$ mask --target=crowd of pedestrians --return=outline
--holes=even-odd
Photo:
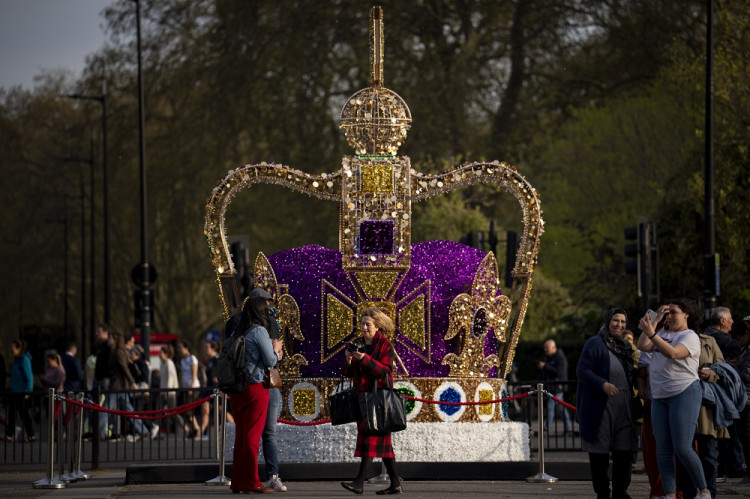
[[[80,359],[78,345],[70,341],[60,352],[50,349],[43,352],[44,368],[38,372],[32,371],[32,356],[25,341],[18,339],[11,342],[9,350],[11,360],[6,367],[4,356],[0,356],[2,376],[0,390],[8,390],[0,401],[0,424],[4,431],[3,438],[8,442],[32,442],[36,440],[44,406],[40,395],[34,396],[34,390],[53,389],[58,392],[86,392],[86,396],[105,408],[126,411],[143,411],[172,407],[204,397],[211,393],[216,385],[215,363],[220,347],[216,341],[206,341],[201,360],[192,354],[190,343],[183,339],[177,343],[179,355],[175,363],[175,348],[170,344],[162,345],[157,359],[153,364],[141,345],[136,344],[133,335],[124,335],[103,324],[96,327],[92,352],[86,359]],[[197,440],[207,440],[212,418],[210,404],[206,402],[192,412],[170,418],[166,422],[117,417],[101,411],[96,417],[91,410],[84,421],[85,438],[98,438],[101,442],[126,440],[132,443],[145,438],[154,439],[171,434]]]
[[[644,466],[651,486],[651,499],[666,498],[701,499],[716,498],[716,481],[724,476],[744,478],[739,484],[750,486],[750,403],[750,316],[735,322],[728,307],[713,308],[707,327],[701,328],[695,302],[677,298],[638,319],[639,336],[627,329],[628,317],[625,309],[611,308],[598,333],[584,344],[576,370],[578,381],[576,418],[583,449],[589,456],[593,486],[598,498],[627,499],[636,452],[639,423]],[[64,351],[45,350],[43,372],[32,373],[32,358],[23,339],[11,341],[9,366],[0,355],[1,381],[7,392],[0,415],[6,441],[34,442],[37,437],[35,426],[39,405],[34,406],[31,395],[35,387],[63,392],[84,390],[104,407],[126,411],[160,409],[186,404],[210,394],[217,385],[217,360],[221,347],[217,341],[202,341],[199,357],[187,340],[161,345],[156,366],[131,335],[123,335],[102,324],[95,331],[95,348],[82,364],[75,341],[67,344]],[[225,327],[225,338],[239,333],[248,337],[246,357],[252,380],[246,393],[231,395],[235,415],[228,411],[228,421],[236,420],[235,467],[239,474],[233,481],[234,491],[270,492],[287,490],[279,476],[279,455],[276,439],[276,424],[282,408],[280,389],[261,387],[262,371],[256,368],[274,366],[284,355],[272,297],[263,289],[252,290],[241,314],[230,318]],[[86,432],[102,441],[154,439],[171,434],[197,440],[207,439],[211,423],[210,405],[206,402],[186,413],[157,422],[98,413],[98,428],[92,416],[85,421]],[[347,352],[346,375],[360,378],[360,386],[392,375],[388,343],[378,331],[388,332],[393,325],[376,309],[368,310],[362,321],[365,354]],[[402,491],[389,436],[375,438],[359,434],[355,454],[362,459],[359,475],[341,486],[359,495],[371,457],[382,457],[392,484],[382,493],[397,494]],[[567,359],[553,339],[544,343],[545,359],[539,362],[540,376],[557,398],[562,399],[567,375]],[[562,419],[566,433],[573,431],[570,416],[556,403],[548,404],[546,427],[556,416]],[[364,372],[355,369],[367,355],[375,355],[374,340],[380,339],[383,358]],[[264,483],[256,473],[258,452],[262,448],[268,477]]]
[[[746,464],[750,455],[750,409],[746,405],[750,391],[750,316],[735,324],[727,307],[715,307],[710,314],[710,325],[701,331],[699,310],[692,300],[675,299],[638,319],[638,327],[641,332],[636,343],[626,337],[627,313],[621,309],[611,309],[599,333],[587,341],[582,351],[577,368],[578,381],[577,416],[583,449],[589,453],[593,487],[598,498],[627,499],[634,454],[637,450],[637,425],[641,423],[641,452],[651,488],[650,499],[666,498],[703,499],[716,498],[716,481],[724,476],[745,478],[739,484],[750,486],[750,479],[741,455],[744,449]],[[611,483],[609,472],[610,459],[612,463]]]

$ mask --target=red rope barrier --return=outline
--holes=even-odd
[[[465,405],[481,405],[508,402],[514,400],[522,399],[530,396],[531,392],[527,392],[522,394],[495,400],[470,402],[446,402],[420,398],[415,397],[403,394],[404,398],[425,403],[456,406]],[[277,420],[279,423],[298,426],[311,426],[329,423],[332,419],[328,418],[321,420],[309,422],[302,422],[289,420],[278,418]],[[565,402],[545,391],[543,393],[551,398],[556,402],[572,410],[578,410],[575,406]]]
[[[525,393],[505,398],[488,401],[470,402],[444,402],[418,398],[403,394],[405,398],[426,403],[452,405],[479,405],[505,402],[524,398],[530,395],[528,393]],[[277,420],[279,423],[298,426],[311,426],[330,423],[331,419],[330,418],[309,422],[302,422],[289,420],[278,418]]]
[[[458,402],[438,401],[426,399],[419,398],[403,394],[404,398],[425,403],[444,405],[460,406],[463,405],[479,405],[499,403],[525,398],[525,397],[529,396],[529,392],[505,398],[487,401],[465,402]]]
[[[577,411],[577,407],[565,402],[562,400],[546,392],[544,393],[550,396],[549,397],[557,403],[572,410],[573,410]]]
[[[210,400],[213,396],[211,395],[184,405],[171,408],[166,408],[157,410],[139,411],[141,412],[131,411],[124,411],[106,408],[96,403],[90,404],[69,399],[63,399],[74,405],[84,408],[117,415],[125,417],[146,420],[154,420],[163,419],[187,412],[196,408]]]
[[[276,419],[279,423],[297,426],[311,426],[324,424],[332,422],[330,418],[328,418],[321,420],[308,422],[304,422],[287,420],[280,418]]]

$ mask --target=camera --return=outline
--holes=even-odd
[[[365,347],[362,343],[358,342],[349,342],[346,347],[348,351],[353,352],[359,352],[364,353],[365,351]]]

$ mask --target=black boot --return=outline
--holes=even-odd
[[[340,482],[342,487],[354,493],[359,495],[363,494],[364,477],[367,470],[372,463],[372,457],[362,457],[360,462],[360,466],[358,474],[352,482]]]
[[[361,495],[363,494],[363,482],[359,484],[359,486],[354,482],[340,482],[341,486],[346,489],[354,493],[354,494]]]
[[[589,453],[589,459],[593,488],[597,495],[597,499],[610,499],[609,478],[608,472],[609,464],[609,453]]]
[[[612,499],[631,499],[627,492],[627,490],[631,482],[632,468],[632,459],[633,453],[625,451],[614,451],[612,454]]]
[[[387,488],[375,492],[379,495],[384,495],[401,494],[403,491],[400,479],[397,474],[395,468],[395,458],[383,458],[383,463],[390,478],[391,482],[390,486]]]

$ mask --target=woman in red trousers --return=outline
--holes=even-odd
[[[264,428],[269,400],[269,393],[262,383],[265,368],[275,366],[282,356],[282,345],[280,341],[270,339],[268,332],[271,328],[270,311],[267,298],[259,297],[247,301],[243,310],[243,317],[234,334],[244,334],[246,339],[245,358],[245,367],[249,382],[245,391],[230,396],[232,410],[235,421],[235,434],[234,455],[231,486],[233,493],[272,493],[274,490],[265,486],[259,479],[258,470],[258,457],[260,438]]]

